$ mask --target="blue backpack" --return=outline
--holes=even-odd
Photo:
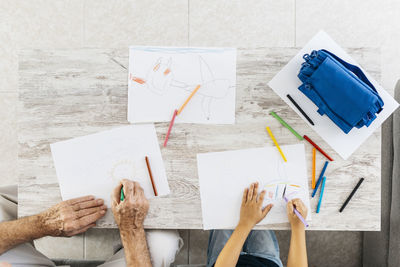
[[[376,114],[380,113],[384,104],[376,89],[369,81],[360,68],[344,61],[332,53],[323,49],[324,50],[313,51],[310,55],[306,53],[303,57],[306,62],[303,62],[298,76],[303,83],[298,89],[302,92],[318,107],[317,111],[321,116],[325,114],[339,127],[347,134],[354,127],[360,128],[364,126],[368,127],[376,117]]]

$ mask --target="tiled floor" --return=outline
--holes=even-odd
[[[127,0],[0,0],[0,173],[0,185],[17,183],[17,143],[16,114],[18,83],[17,68],[18,50],[32,48],[122,47],[133,45],[209,46],[229,46],[244,47],[267,46],[301,46],[320,29],[325,29],[341,46],[376,46],[381,48],[382,83],[390,92],[400,75],[400,0],[356,0],[352,1],[340,0],[335,1],[323,0],[318,1],[308,0],[245,0],[181,0],[169,1],[155,0],[151,1]],[[51,257],[58,257],[98,259],[104,258],[112,253],[112,245],[119,240],[117,231],[93,230],[84,235],[68,239],[47,238],[37,242],[38,248]],[[308,236],[311,266],[320,266],[322,257],[318,258],[311,251],[318,248],[320,256],[322,251],[334,262],[346,262],[345,266],[359,266],[361,259],[361,242],[360,233],[309,232]],[[180,230],[186,244],[178,258],[178,263],[204,263],[207,240],[207,233],[202,231]],[[287,254],[288,232],[278,232],[283,257]],[[332,257],[332,249],[339,251]],[[337,244],[328,247],[326,243]]]

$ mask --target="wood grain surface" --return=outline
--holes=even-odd
[[[300,141],[269,114],[272,109],[301,134],[306,134],[336,160],[330,163],[326,173],[327,179],[321,213],[315,214],[317,198],[311,199],[312,219],[309,230],[380,230],[380,195],[381,131],[377,131],[345,162],[270,89],[266,83],[297,53],[298,48],[255,48],[251,49],[238,49],[237,62],[236,125],[178,124],[174,126],[167,148],[161,148],[171,191],[171,195],[151,200],[151,208],[145,222],[145,228],[165,228],[202,229],[202,221],[196,160],[197,153],[249,148],[273,145],[264,128],[269,124],[280,144],[294,144]],[[22,50],[19,56],[19,102],[18,106],[19,154],[19,217],[35,214],[61,201],[60,193],[49,145],[54,142],[94,133],[127,124],[128,49],[76,49],[72,50]],[[380,51],[372,48],[349,48],[348,52],[376,79],[380,80]],[[365,177],[364,182],[342,214],[337,211],[358,181],[360,177]],[[157,135],[161,146],[169,123],[156,123]],[[97,227],[112,228],[116,227],[110,211]],[[306,147],[308,176],[311,184],[311,146],[304,141]],[[288,229],[287,223],[257,227],[264,229]],[[325,158],[317,152],[317,176],[322,168]]]

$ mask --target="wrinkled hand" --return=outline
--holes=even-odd
[[[61,236],[68,237],[82,233],[95,226],[97,220],[101,218],[105,215],[107,208],[102,199],[96,199],[92,196],[85,196],[83,197],[77,198],[61,202],[44,212],[40,214],[43,226],[47,234],[51,236]]]
[[[287,207],[287,215],[292,228],[295,227],[304,227],[304,225],[294,212],[294,208],[296,208],[299,213],[305,218],[307,217],[307,208],[304,204],[301,199],[297,198],[289,201],[288,200]]]
[[[139,183],[124,179],[120,183],[113,191],[112,200],[112,209],[116,223],[118,224],[120,230],[131,230],[141,228],[143,228],[143,223],[148,211],[149,207],[149,203],[145,196],[144,197],[144,192]],[[120,201],[120,196],[122,185],[125,198],[123,201]]]
[[[239,225],[242,225],[246,227],[252,228],[265,217],[272,208],[272,204],[267,205],[265,208],[262,207],[264,198],[266,192],[264,190],[258,195],[258,183],[252,183],[248,189],[247,187],[244,191],[240,213],[240,218]]]

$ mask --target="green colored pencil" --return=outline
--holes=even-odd
[[[271,111],[270,114],[271,115],[277,119],[280,123],[294,134],[299,140],[303,140],[304,138],[299,134],[290,126],[281,118],[273,111]]]
[[[124,201],[124,197],[123,186],[121,189],[121,195],[120,193],[121,197],[120,195],[120,201]]]

